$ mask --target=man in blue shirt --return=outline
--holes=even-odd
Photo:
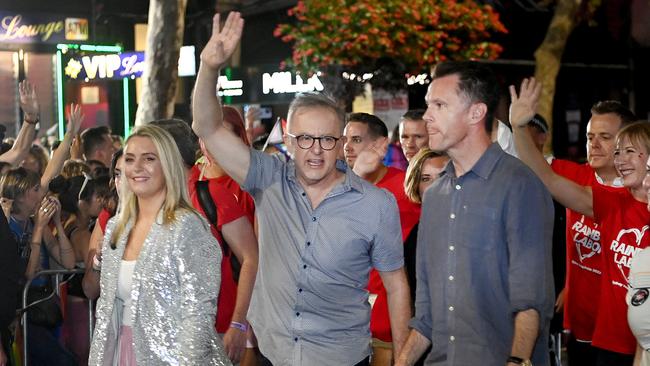
[[[366,290],[370,268],[377,268],[387,291],[395,353],[399,352],[408,334],[407,322],[410,316],[408,286],[403,267],[403,253],[398,212],[395,200],[390,193],[376,188],[353,173],[343,161],[337,160],[345,140],[343,136],[344,112],[330,99],[318,94],[299,95],[290,105],[284,138],[292,159],[288,162],[249,148],[231,131],[223,125],[221,106],[215,92],[219,71],[233,51],[241,36],[243,22],[238,13],[230,13],[223,30],[219,32],[219,16],[215,16],[212,37],[201,54],[201,64],[195,87],[193,111],[194,117],[193,129],[224,170],[254,196],[259,227],[259,266],[248,317],[258,339],[259,349],[266,359],[263,365],[368,365],[370,352],[370,307]]]
[[[425,365],[531,365],[547,365],[549,361],[547,345],[548,329],[553,307],[553,284],[551,260],[551,247],[553,208],[551,197],[537,177],[517,159],[503,152],[499,146],[490,141],[490,128],[499,95],[497,79],[488,68],[475,62],[453,62],[438,65],[426,96],[427,109],[424,116],[431,149],[446,152],[452,160],[425,194],[418,238],[416,267],[417,275],[416,313],[411,322],[412,330],[396,365],[412,365],[430,344],[432,348]]]

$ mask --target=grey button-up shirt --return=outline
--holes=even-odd
[[[549,323],[553,308],[553,281],[551,255],[551,247],[553,220],[553,205],[550,195],[539,179],[517,159],[504,153],[498,145],[492,144],[471,170],[457,178],[451,161],[425,194],[418,236],[416,267],[417,277],[416,313],[410,325],[432,342],[432,350],[425,365],[504,365],[510,353],[513,338],[515,313],[528,309],[536,309],[540,315],[540,330],[532,359],[534,366],[549,364],[547,343]]]
[[[333,189],[315,210],[311,204],[302,187],[297,180],[293,161],[286,163],[277,158],[252,150],[250,167],[243,188],[252,194],[255,200],[259,226],[259,267],[248,316],[257,336],[260,350],[274,365],[355,365],[370,354],[370,333],[369,329],[370,309],[367,289],[369,272],[372,266],[380,271],[392,271],[403,267],[403,251],[398,210],[394,197],[386,191],[377,188],[358,177],[340,160],[336,168],[345,173],[345,181]]]

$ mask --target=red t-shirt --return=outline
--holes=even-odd
[[[388,167],[388,171],[384,177],[376,184],[377,187],[386,189],[394,195],[398,206],[402,231],[402,240],[405,241],[413,228],[417,224],[419,220],[421,210],[420,205],[411,202],[406,195],[404,189],[405,172],[392,167]],[[381,280],[379,273],[374,269],[372,269],[369,278],[368,291],[377,296],[371,312],[370,329],[373,337],[381,340],[385,342],[392,342],[390,323],[386,291]]]
[[[103,208],[97,218],[97,222],[100,226],[102,233],[106,233],[106,229],[107,223],[112,216],[108,210],[104,209]]]
[[[216,317],[216,328],[218,333],[225,333],[229,328],[236,302],[237,289],[237,285],[233,277],[230,259],[230,255],[235,255],[229,250],[227,256],[223,244],[223,239],[220,233],[222,226],[247,215],[238,202],[235,195],[229,190],[226,184],[233,179],[227,176],[223,176],[215,179],[208,179],[209,182],[208,187],[212,198],[217,209],[217,218],[216,229],[214,223],[210,224],[211,232],[219,242],[222,249],[223,256],[221,264],[221,280],[220,291],[218,299],[218,311]],[[205,218],[205,214],[201,207],[196,190],[196,185],[201,171],[195,165],[191,172],[188,181],[188,188],[192,204]]]
[[[650,216],[645,203],[635,200],[629,191],[624,188],[613,188],[600,185],[593,185],[593,198],[594,218],[602,226],[602,255],[603,261],[601,281],[601,293],[592,344],[597,347],[614,352],[629,354],[635,353],[637,343],[627,323],[627,307],[625,299],[629,282],[629,272],[632,259],[636,253],[650,244],[650,236],[647,232],[650,227]]]
[[[599,225],[591,218],[567,208],[566,213],[566,269],[565,296],[563,324],[565,329],[569,329],[578,340],[591,341],[596,319],[600,289],[602,260],[601,255],[602,250],[601,233]],[[551,165],[554,172],[582,186],[593,186],[599,184],[594,171],[590,165],[555,159]]]

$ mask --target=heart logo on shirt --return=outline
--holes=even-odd
[[[631,260],[636,253],[641,248],[642,242],[646,232],[650,227],[650,226],[646,225],[640,230],[637,228],[624,229],[620,230],[616,238],[612,243],[610,248],[614,253],[614,260],[622,276],[626,281],[629,287],[629,280],[628,275],[631,264]],[[623,240],[624,236],[629,237],[627,234],[633,234],[634,241],[630,240],[626,241]],[[634,246],[627,243],[628,242],[633,242]]]

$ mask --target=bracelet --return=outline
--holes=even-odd
[[[243,332],[247,332],[248,328],[248,325],[246,324],[233,321],[232,320],[229,327],[237,329]]]
[[[40,120],[40,118],[37,114],[34,120],[30,120],[27,118],[27,114],[25,114],[24,117],[24,122],[28,123],[29,124],[37,124]]]
[[[93,257],[92,269],[95,271],[101,271],[101,262],[98,258],[96,254]]]

